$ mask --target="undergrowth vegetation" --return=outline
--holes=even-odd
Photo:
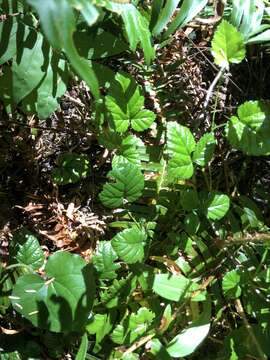
[[[270,147],[269,58],[270,24],[270,2],[261,0],[182,0],[129,1],[125,0],[1,0],[0,5],[0,98],[1,102],[0,167],[0,242],[0,359],[125,359],[266,359],[270,357],[270,295],[269,291],[270,239],[269,223]]]

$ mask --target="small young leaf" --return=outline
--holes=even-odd
[[[207,218],[211,220],[218,220],[225,216],[225,215],[229,209],[230,205],[230,200],[228,196],[227,195],[216,192],[213,191],[208,194],[207,197],[203,199],[203,210]]]
[[[128,264],[132,264],[138,262],[142,262],[145,256],[145,247],[147,239],[146,233],[142,231],[137,228],[133,227],[133,228],[123,230],[123,231],[118,233],[112,240],[112,244],[113,248],[119,257]]]
[[[157,274],[154,276],[153,291],[162,297],[169,300],[175,301],[179,301],[184,298],[191,284],[190,280],[185,277],[181,275],[161,274]]]
[[[228,68],[230,63],[240,63],[244,59],[245,55],[245,47],[242,35],[238,32],[236,28],[227,21],[223,19],[217,28],[214,35],[212,42],[212,53],[214,57],[215,63],[221,67],[225,67]]]
[[[203,167],[204,167],[209,163],[212,158],[215,148],[216,144],[216,140],[213,133],[205,133],[207,134],[203,135],[196,145],[195,150],[193,154],[193,161],[195,162],[199,165]]]
[[[11,258],[15,260],[19,263],[25,264],[31,266],[35,270],[39,269],[43,265],[44,261],[44,255],[39,243],[38,239],[29,231],[25,229],[23,229],[16,232],[13,237],[10,248],[10,254]]]
[[[101,201],[104,205],[108,207],[115,208],[122,206],[127,202],[132,202],[138,199],[141,195],[142,191],[144,187],[144,178],[140,170],[137,166],[132,164],[127,161],[123,161],[117,163],[115,167],[108,173],[108,176],[115,179],[115,183],[106,183],[104,186],[102,191],[99,196]]]
[[[73,153],[67,153],[65,154],[61,154],[58,159],[58,167],[52,171],[52,176],[53,180],[56,184],[63,185],[71,183],[75,183],[88,176],[90,171],[89,162],[89,158],[85,155],[80,155]]]
[[[100,241],[98,245],[98,247],[92,259],[94,265],[99,275],[99,279],[113,279],[117,277],[116,270],[120,269],[120,265],[114,262],[118,257],[112,247],[111,242],[107,241]]]

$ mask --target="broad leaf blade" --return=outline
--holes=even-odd
[[[153,291],[162,297],[166,299],[174,301],[178,301],[182,300],[185,296],[191,284],[190,280],[185,277],[182,275],[160,274],[158,274],[154,276],[153,288]]]
[[[124,230],[116,235],[112,240],[112,246],[115,251],[119,257],[127,263],[132,264],[138,262],[142,262],[145,256],[145,249],[147,238],[146,233],[141,230],[137,228],[133,227],[133,228]]]
[[[213,191],[208,194],[207,195],[205,199],[203,199],[203,210],[207,218],[211,220],[218,220],[225,216],[229,209],[230,205],[230,200],[228,196],[224,194],[217,192]]]
[[[99,279],[105,279],[103,280],[113,279],[117,277],[116,271],[120,268],[120,265],[115,263],[115,261],[118,257],[116,253],[112,247],[111,242],[107,241],[103,241],[99,242],[98,247],[93,257],[93,263],[99,275]]]
[[[211,313],[211,303],[207,302],[204,308],[203,312],[198,319],[193,322],[188,328],[183,331],[172,340],[168,345],[166,349],[169,354],[174,358],[181,358],[189,355],[193,353],[204,340],[208,334],[210,329]]]
[[[244,42],[242,36],[235,27],[225,20],[222,21],[217,28],[214,35],[212,42],[212,53],[214,57],[215,63],[221,67],[228,68],[230,63],[240,63],[244,59],[245,55],[245,49]]]

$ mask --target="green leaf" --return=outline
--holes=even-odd
[[[228,211],[230,206],[230,200],[228,196],[224,194],[222,194],[218,192],[213,191],[213,192],[208,193],[206,197],[203,200],[203,210],[207,218],[211,220],[218,220],[225,216],[225,215]]]
[[[167,152],[171,158],[168,163],[168,172],[169,180],[174,182],[180,179],[189,179],[193,174],[194,170],[190,155],[195,148],[195,141],[193,135],[187,127],[180,125],[176,122],[169,122],[167,125]]]
[[[25,98],[23,99],[22,104],[23,110],[30,113],[36,112],[40,119],[45,119],[49,117],[59,106],[58,100],[65,92],[67,87],[66,85],[68,81],[68,71],[66,61],[55,56],[50,48],[49,59],[49,63],[47,68],[44,74],[42,82]]]
[[[197,213],[192,212],[192,213],[186,215],[184,219],[184,228],[186,232],[190,235],[193,235],[197,233],[199,229],[200,225],[200,220],[197,214]]]
[[[56,184],[63,185],[71,183],[75,183],[88,176],[90,171],[89,164],[89,158],[85,155],[80,155],[73,153],[68,153],[64,154],[61,154],[58,158],[57,162],[59,167],[52,171],[52,176],[53,180]]]
[[[116,180],[114,183],[106,183],[104,186],[102,191],[99,196],[101,201],[104,205],[108,207],[115,208],[122,206],[127,202],[133,202],[138,199],[141,195],[144,188],[144,178],[140,170],[137,166],[130,163],[126,161],[121,161],[123,162],[118,162],[116,166],[108,173],[108,176]]]
[[[234,299],[240,297],[241,293],[241,288],[240,286],[241,278],[240,274],[238,270],[232,270],[225,274],[225,275],[222,280],[222,286],[223,292],[225,296],[231,299]]]
[[[117,13],[122,17],[125,27],[126,32],[129,42],[131,51],[135,51],[139,42],[143,50],[146,62],[148,65],[153,60],[155,56],[155,52],[151,42],[151,34],[149,30],[149,25],[147,20],[133,4],[122,4],[111,1],[106,4],[106,8]]]
[[[99,85],[96,76],[87,60],[79,56],[79,55],[73,41],[73,34],[76,27],[74,14],[72,9],[67,0],[48,0],[44,1],[34,0],[27,0],[28,3],[35,8],[39,15],[43,30],[48,40],[54,48],[64,50],[71,64],[77,72],[87,84],[90,88],[95,98],[99,99]]]
[[[170,356],[174,358],[181,358],[189,355],[193,353],[204,340],[208,334],[210,329],[211,313],[211,304],[209,300],[204,307],[204,310],[197,320],[194,321],[188,328],[184,330],[171,341],[168,345],[166,349]]]
[[[205,133],[207,134],[203,135],[196,145],[195,150],[193,154],[193,161],[199,165],[203,167],[204,167],[211,161],[215,148],[216,144],[216,140],[213,133]]]
[[[10,257],[20,263],[31,266],[35,270],[39,269],[43,265],[44,261],[44,255],[39,243],[38,239],[29,231],[25,229],[17,231],[13,236],[10,248]]]
[[[147,238],[146,233],[139,229],[135,227],[123,230],[116,235],[112,240],[112,246],[115,251],[120,258],[127,263],[130,264],[143,261],[145,256],[145,249]]]
[[[155,27],[154,27],[152,32],[153,36],[158,36],[163,30],[165,28],[171,17],[175,11],[180,1],[181,0],[167,0],[164,7],[159,15],[158,21],[156,23]]]
[[[163,345],[162,344],[157,338],[153,338],[155,339],[151,339],[148,343],[150,353],[156,356],[155,358],[158,359],[167,360],[171,360],[171,358],[170,356]]]
[[[191,284],[190,280],[185,277],[182,275],[160,274],[156,274],[154,277],[153,287],[153,291],[162,297],[166,299],[174,301],[178,301],[182,300],[185,296]]]
[[[94,350],[95,353],[96,349],[98,351],[101,349],[99,345],[106,335],[109,334],[113,326],[112,324],[112,320],[110,314],[95,314],[94,316],[90,318],[90,322],[91,323],[87,324],[86,329],[89,334],[95,334],[96,336],[96,342]]]
[[[54,332],[62,332],[81,331],[85,324],[92,306],[95,292],[95,287],[92,270],[80,256],[65,252],[56,252],[50,256],[45,267],[46,280],[35,274],[29,274],[19,277],[14,287],[11,299],[14,309],[21,314],[35,326],[43,329],[47,329]]]
[[[130,342],[132,342],[136,340],[136,339],[144,334],[145,334],[152,322],[155,317],[155,314],[150,310],[147,308],[143,307],[139,309],[137,313],[133,313],[130,315],[129,322],[130,338]]]
[[[77,30],[74,34],[74,42],[77,48],[80,55],[86,58],[94,60],[108,57],[116,55],[128,50],[128,44],[124,42],[119,38],[104,30],[100,28],[96,31],[81,31]]]
[[[190,156],[191,152],[193,152],[196,144],[193,136],[190,130],[186,127],[181,125],[176,122],[168,122],[167,127],[167,150],[168,154],[172,156],[177,155],[181,155]]]
[[[141,89],[130,75],[121,72],[116,74],[115,80],[111,85],[108,95],[106,97],[106,106],[110,114],[116,131],[121,133],[126,132],[130,124],[135,131],[143,131],[149,128],[155,119],[155,114],[148,110],[143,109],[144,101]]]
[[[200,204],[198,194],[196,190],[189,188],[180,192],[180,201],[182,206],[184,210],[188,211],[192,211],[193,210],[198,209]]]
[[[42,69],[48,55],[48,51],[44,50],[43,45],[44,37],[40,34],[35,34],[31,31],[31,41],[28,47],[24,48],[19,62],[13,60],[12,67],[12,73],[13,77],[12,81],[13,89],[13,98],[16,103],[18,103],[32,91],[42,81],[45,76],[45,73]]]
[[[128,334],[129,333],[125,332],[124,326],[120,324],[118,324],[114,329],[110,337],[113,342],[120,345],[124,344],[126,338]]]
[[[88,348],[88,340],[87,333],[85,333],[82,337],[79,349],[76,355],[75,360],[85,360]]]
[[[212,53],[214,57],[215,63],[221,67],[229,68],[229,63],[240,63],[244,59],[245,55],[245,49],[244,42],[242,36],[235,27],[225,20],[222,21],[217,28],[214,35],[212,42]]]
[[[118,259],[118,257],[116,253],[112,247],[111,242],[107,241],[100,241],[98,245],[97,249],[92,259],[94,265],[98,273],[99,277],[99,279],[105,279],[103,280],[113,279],[117,277],[116,270],[120,269],[120,265],[115,263],[114,261]]]
[[[237,112],[237,116],[232,116],[226,128],[226,134],[228,139],[232,146],[244,152],[249,155],[253,155],[257,156],[270,154],[270,107],[268,102],[258,101],[248,101],[238,107]]]
[[[184,0],[177,14],[169,26],[167,31],[164,34],[163,39],[167,38],[175,32],[178,28],[182,28],[184,26],[202,10],[206,5],[208,1],[209,0]]]

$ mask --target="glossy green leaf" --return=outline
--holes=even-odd
[[[208,334],[210,329],[211,313],[211,305],[210,301],[205,304],[203,313],[199,317],[199,318],[192,323],[188,328],[184,330],[178,335],[173,339],[171,341],[166,348],[167,352],[169,353],[171,357],[175,358],[179,358],[187,356],[193,353],[204,340]]]
[[[162,274],[156,274],[154,277],[153,287],[153,291],[162,297],[166,299],[174,301],[178,301],[182,300],[185,296],[191,284],[190,280],[186,278],[186,277],[182,275]]]
[[[270,107],[268,102],[258,101],[248,101],[238,107],[237,112],[237,116],[232,116],[226,128],[226,134],[228,139],[232,146],[248,154],[257,156],[270,154]]]
[[[178,180],[179,179],[188,179],[192,177],[194,170],[193,164],[192,164],[190,156],[182,155],[175,155],[168,163],[168,174],[169,180],[173,182]]]
[[[240,288],[241,277],[238,270],[232,270],[228,272],[227,272],[223,278],[222,281],[222,286],[223,292],[225,296],[232,299],[240,297],[241,293],[241,286]]]
[[[126,229],[118,233],[112,240],[112,246],[115,251],[120,258],[127,263],[130,264],[143,261],[145,256],[145,248],[147,240],[147,234],[141,230],[135,227],[128,229]]]
[[[193,154],[193,161],[199,165],[203,167],[205,167],[211,160],[212,159],[216,144],[216,140],[213,133],[205,133],[207,134],[203,135],[196,145],[195,150]]]
[[[114,208],[122,206],[128,202],[133,202],[138,199],[141,195],[144,188],[144,178],[140,170],[137,166],[132,164],[127,161],[118,162],[118,164],[108,173],[108,177],[109,177],[115,180],[115,182],[105,184],[102,191],[99,196],[101,201],[104,205],[109,207]]]
[[[11,299],[14,309],[21,314],[35,326],[43,329],[47,329],[54,332],[61,332],[80,331],[86,323],[89,313],[92,307],[95,291],[95,287],[92,270],[80,256],[65,252],[57,252],[50,256],[45,267],[46,279],[34,274],[29,274],[19,277],[14,287]]]
[[[44,261],[44,254],[40,246],[37,238],[29,231],[25,229],[17,231],[13,236],[10,248],[10,255],[13,261],[27,265],[31,266],[35,270],[39,269],[43,265]]]
[[[114,262],[118,259],[118,257],[116,253],[112,247],[111,242],[107,241],[100,241],[98,245],[97,249],[92,259],[94,265],[98,273],[99,277],[99,279],[113,279],[117,277],[116,271],[120,268],[120,265]]]
[[[195,142],[194,138],[192,134],[188,128],[179,124],[175,122],[169,122],[167,125],[167,152],[171,158],[168,163],[168,173],[170,181],[176,181],[179,179],[189,179],[193,174],[194,170],[193,165],[191,159],[191,153],[195,148]]]
[[[245,47],[244,42],[242,36],[235,27],[225,20],[222,21],[217,28],[213,37],[211,50],[214,57],[215,63],[221,67],[228,68],[230,63],[240,63],[244,59],[245,55]]]
[[[79,55],[73,41],[73,34],[75,30],[75,19],[72,7],[67,0],[48,0],[44,1],[34,0],[26,0],[36,10],[39,15],[43,30],[47,38],[54,48],[64,50],[71,64],[77,72],[88,85],[97,100],[99,97],[99,85],[96,77],[88,61],[80,56]]]
[[[144,103],[144,98],[141,89],[130,75],[123,73],[118,73],[115,77],[115,81],[110,88],[109,93],[106,97],[106,106],[110,114],[116,131],[122,133],[126,131],[130,125],[136,131],[143,131],[149,128],[155,119],[155,114],[149,110],[145,110],[143,107]]]
[[[53,170],[52,175],[53,180],[56,184],[63,185],[71,183],[75,183],[88,176],[90,171],[90,166],[88,157],[85,155],[80,155],[73,153],[67,153],[60,155],[57,161],[58,167]]]
[[[82,337],[81,341],[80,346],[76,355],[75,360],[85,360],[88,348],[88,338],[86,332]]]
[[[163,38],[167,38],[174,33],[177,29],[182,27],[184,26],[196,16],[206,5],[208,1],[206,0],[184,0],[179,10],[179,11],[169,26],[167,30],[164,34]]]
[[[181,125],[176,122],[168,122],[167,127],[167,150],[168,154],[173,156],[176,155],[189,155],[194,151],[195,147],[196,144],[193,136],[190,130],[186,127]]]
[[[203,200],[203,210],[207,218],[211,220],[218,220],[225,216],[229,209],[230,205],[230,200],[228,196],[224,194],[222,194],[214,191],[209,193],[208,193],[206,197]]]

